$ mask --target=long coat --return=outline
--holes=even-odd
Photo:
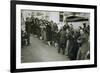
[[[84,60],[86,55],[89,50],[90,52],[90,46],[88,40],[88,35],[86,34],[84,34],[80,37],[82,42],[81,48],[80,46],[77,56],[77,59],[80,60]]]
[[[25,29],[27,33],[30,33],[31,31],[31,23],[28,21],[26,21],[25,24]]]
[[[70,31],[68,34],[67,41],[68,39],[68,55],[71,60],[73,58],[74,46],[74,39],[73,34],[74,36],[73,31]]]
[[[52,40],[52,36],[51,25],[48,24],[46,27],[46,31],[47,41],[51,41]]]
[[[79,49],[79,45],[77,41],[77,40],[80,35],[79,33],[75,31],[73,35],[74,35],[72,42],[74,42],[72,44],[72,48],[69,49],[69,56],[71,60],[76,60],[78,51]]]
[[[59,40],[59,46],[60,48],[64,48],[65,50],[66,46],[66,31],[62,30],[61,29]]]

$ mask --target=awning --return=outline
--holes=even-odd
[[[66,21],[69,22],[77,22],[84,21],[88,21],[88,18],[77,16],[70,16],[66,18]]]

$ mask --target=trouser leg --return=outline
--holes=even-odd
[[[63,48],[62,50],[63,52],[63,56],[65,53],[65,48]]]
[[[29,46],[30,42],[30,34],[28,34],[27,43]]]

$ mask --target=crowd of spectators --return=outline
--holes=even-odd
[[[58,31],[58,27],[57,23],[56,23],[52,21],[44,20],[32,17],[31,18],[27,17],[25,23],[25,30],[21,30],[21,39],[22,39],[21,41],[22,47],[26,45],[27,45],[27,46],[31,44],[32,45],[30,42],[31,38],[30,40],[30,36],[31,34],[37,38],[39,38],[41,40],[46,42],[49,46],[53,46],[57,48],[59,55],[60,53],[67,56],[68,56],[70,60],[81,60],[90,59],[90,43],[89,38],[90,32],[89,32],[90,30],[89,25],[88,25],[85,23],[81,24],[83,25],[83,27],[79,26],[80,27],[76,30],[74,29],[72,24],[68,24],[66,21],[66,24],[59,30]]]

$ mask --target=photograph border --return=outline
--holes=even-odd
[[[11,1],[11,9],[9,10],[11,10],[10,14],[11,12],[10,16],[11,14],[10,18],[11,16],[10,22],[11,26],[10,24],[10,45],[11,51],[9,52],[11,52],[10,56],[11,58],[10,65],[11,63],[10,68],[11,70],[9,71],[14,72],[22,72],[37,71],[41,71],[50,70],[54,70],[69,69],[73,69],[86,68],[97,67],[97,6],[93,5],[88,5],[74,4],[69,4],[59,3],[55,3],[41,2],[26,1]],[[52,67],[48,67],[34,68],[30,68],[20,69],[16,69],[16,6],[17,4],[24,5],[30,5],[45,6],[60,7],[66,7],[79,8],[94,9],[94,64],[84,65],[80,65],[66,66],[62,66]]]

